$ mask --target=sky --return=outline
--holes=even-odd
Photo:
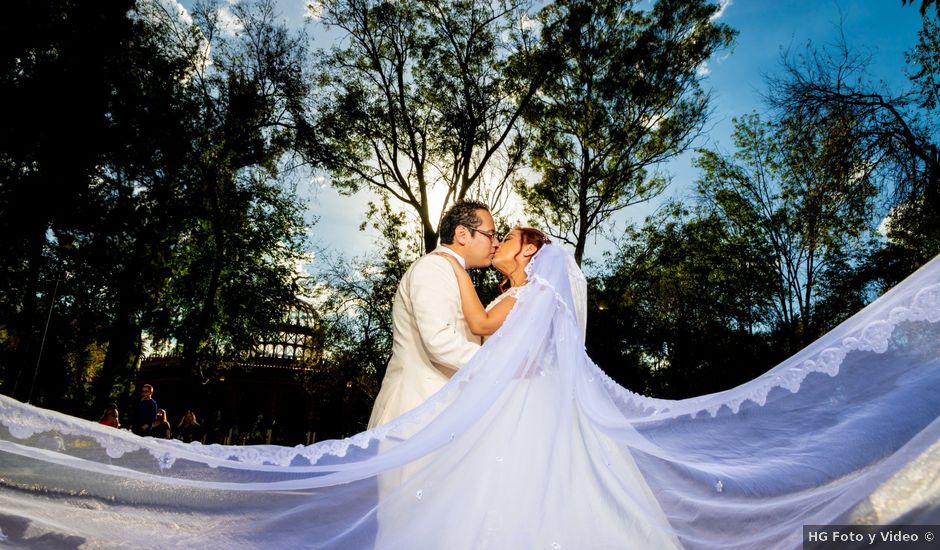
[[[901,0],[723,0],[719,20],[739,32],[731,49],[720,52],[708,62],[703,84],[713,96],[713,112],[696,147],[709,147],[731,152],[733,119],[754,112],[765,112],[766,78],[779,71],[782,51],[802,51],[809,41],[820,47],[838,41],[841,26],[849,46],[867,51],[873,58],[868,75],[875,81],[881,80],[894,90],[901,90],[906,83],[904,53],[916,44],[920,24],[919,4],[903,6]],[[308,204],[308,217],[318,219],[311,232],[314,248],[354,255],[365,255],[374,250],[379,236],[373,231],[359,232],[370,197],[365,194],[349,197],[338,195],[324,179],[305,176],[300,179],[299,192]],[[690,200],[697,171],[691,164],[693,155],[689,153],[658,169],[672,179],[670,187],[657,201],[632,207],[617,216],[615,234],[626,225],[641,223],[662,201],[672,198]],[[299,28],[305,24],[307,0],[278,0],[278,6],[289,27]],[[606,237],[597,237],[588,244],[587,257],[597,260],[614,247]],[[329,47],[328,35],[308,20],[308,31],[316,47]],[[177,0],[186,9],[190,9],[195,0]]]

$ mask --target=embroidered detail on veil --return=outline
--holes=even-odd
[[[118,540],[167,546],[229,545],[238,547],[305,546],[328,548],[476,548],[621,547],[626,543],[649,547],[726,548],[799,547],[803,524],[828,524],[847,518],[896,473],[912,468],[936,470],[937,464],[923,458],[940,434],[940,257],[819,340],[756,379],[724,392],[678,401],[645,397],[619,386],[590,360],[585,350],[586,280],[570,254],[558,245],[544,245],[527,266],[528,279],[505,323],[444,388],[418,407],[387,424],[343,440],[296,447],[203,445],[144,438],[0,396],[0,461],[5,479],[0,484],[0,517],[13,516],[37,529],[84,538],[94,547]],[[894,515],[940,521],[937,491],[927,492]],[[454,503],[459,503],[460,522],[453,522]]]
[[[401,438],[415,427],[434,417],[481,368],[489,355],[484,347],[479,354],[481,359],[460,370],[452,382],[421,406],[393,422],[342,440],[330,440],[307,446],[299,445],[295,447],[201,445],[197,442],[187,446],[169,440],[170,449],[152,449],[144,443],[155,440],[137,438],[123,432],[116,434],[111,428],[88,424],[55,412],[19,406],[16,401],[0,395],[0,421],[14,437],[22,439],[44,432],[55,432],[65,435],[82,435],[93,438],[113,459],[146,446],[154,458],[169,467],[178,458],[204,457],[212,463],[226,462],[257,466],[265,464],[283,466],[291,465],[299,457],[314,465],[325,456],[345,457],[351,446],[366,450],[374,441]],[[872,320],[843,337],[839,343],[816,350],[796,364],[784,363],[745,385],[728,391],[679,401],[664,400],[643,396],[622,387],[593,363],[594,374],[617,399],[641,413],[636,416],[674,416],[706,412],[713,417],[724,406],[736,414],[746,400],[763,406],[772,389],[779,387],[796,393],[808,375],[818,371],[835,377],[847,353],[858,350],[884,354],[896,326],[904,322],[923,321],[934,323],[940,320],[940,282],[918,290],[909,305],[896,305],[882,318]],[[549,281],[540,273],[539,264],[544,255],[540,250],[526,268],[529,282],[551,289],[558,308],[581,328],[583,338],[586,322],[586,279],[569,252],[563,255],[562,268],[568,286],[560,291],[556,282]],[[491,303],[490,307],[506,296],[514,296],[520,302],[524,300],[524,291],[529,285],[511,288]],[[491,337],[505,337],[502,328]],[[546,250],[555,251],[560,248],[556,245]],[[520,308],[516,307],[510,313],[510,317]],[[851,324],[851,318],[842,325]]]
[[[669,413],[673,415],[707,413],[714,417],[722,407],[727,407],[734,413],[738,413],[744,401],[751,401],[758,405],[765,405],[769,392],[778,387],[797,393],[805,379],[811,374],[817,372],[836,376],[846,356],[853,351],[868,351],[879,354],[886,352],[891,337],[898,325],[905,322],[924,321],[934,323],[940,320],[940,284],[933,284],[917,292],[909,306],[896,306],[883,318],[872,320],[852,331],[838,342],[818,350],[807,348],[812,351],[794,365],[791,359],[754,380],[733,390],[689,399],[678,402],[650,398],[633,393],[620,386],[598,368],[598,376],[603,379],[607,388],[625,402],[632,402],[635,406],[651,415],[661,415]],[[852,318],[843,324],[851,324]]]

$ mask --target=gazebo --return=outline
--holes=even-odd
[[[259,343],[242,359],[220,371],[219,375],[206,380],[184,369],[181,356],[174,350],[147,354],[142,360],[137,377],[137,385],[149,383],[155,386],[155,397],[160,407],[166,409],[171,423],[175,427],[186,410],[193,410],[206,432],[204,442],[231,444],[268,443],[308,444],[325,436],[335,437],[328,428],[323,434],[324,425],[330,423],[322,408],[322,400],[307,388],[304,381],[320,360],[323,349],[323,330],[313,305],[298,299],[290,308],[273,336]]]

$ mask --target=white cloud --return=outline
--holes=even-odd
[[[530,17],[525,13],[523,13],[520,20],[520,29],[524,31],[529,31],[537,29],[539,25],[538,21]]]
[[[234,4],[234,0],[229,0],[229,5],[224,5],[220,7],[218,13],[220,30],[224,33],[230,36],[236,35],[244,29],[244,25],[233,12],[230,6]]]
[[[732,0],[719,0],[719,8],[717,12],[711,17],[711,21],[714,21],[722,17],[727,9],[729,7],[733,4]]]
[[[306,7],[305,18],[312,21],[321,21],[324,9],[324,4],[322,0],[312,0],[306,3]]]
[[[891,215],[889,214],[883,218],[879,224],[876,230],[877,234],[882,237],[887,238],[888,234],[888,228],[891,221]]]
[[[193,22],[192,18],[188,10],[177,0],[156,0],[156,4],[162,7],[168,14],[176,16],[179,20],[181,22],[186,25],[191,25]]]
[[[133,16],[158,25],[166,25],[177,28],[178,34],[170,33],[170,38],[167,42],[168,47],[178,49],[177,54],[183,56],[188,55],[187,49],[194,44],[189,43],[189,34],[182,31],[194,25],[194,21],[190,12],[179,0],[147,0],[139,2]],[[199,66],[197,70],[204,70],[211,64],[210,45],[200,34],[199,41],[197,45],[201,52],[201,59],[197,62]],[[191,75],[184,75],[184,81],[189,79]]]

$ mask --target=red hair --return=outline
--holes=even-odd
[[[515,257],[519,256],[526,245],[531,244],[535,246],[537,252],[543,245],[551,243],[550,239],[541,231],[537,229],[529,227],[522,227],[516,226],[511,230],[519,230],[521,243],[519,251]],[[499,286],[501,292],[505,292],[511,282],[507,275]]]

